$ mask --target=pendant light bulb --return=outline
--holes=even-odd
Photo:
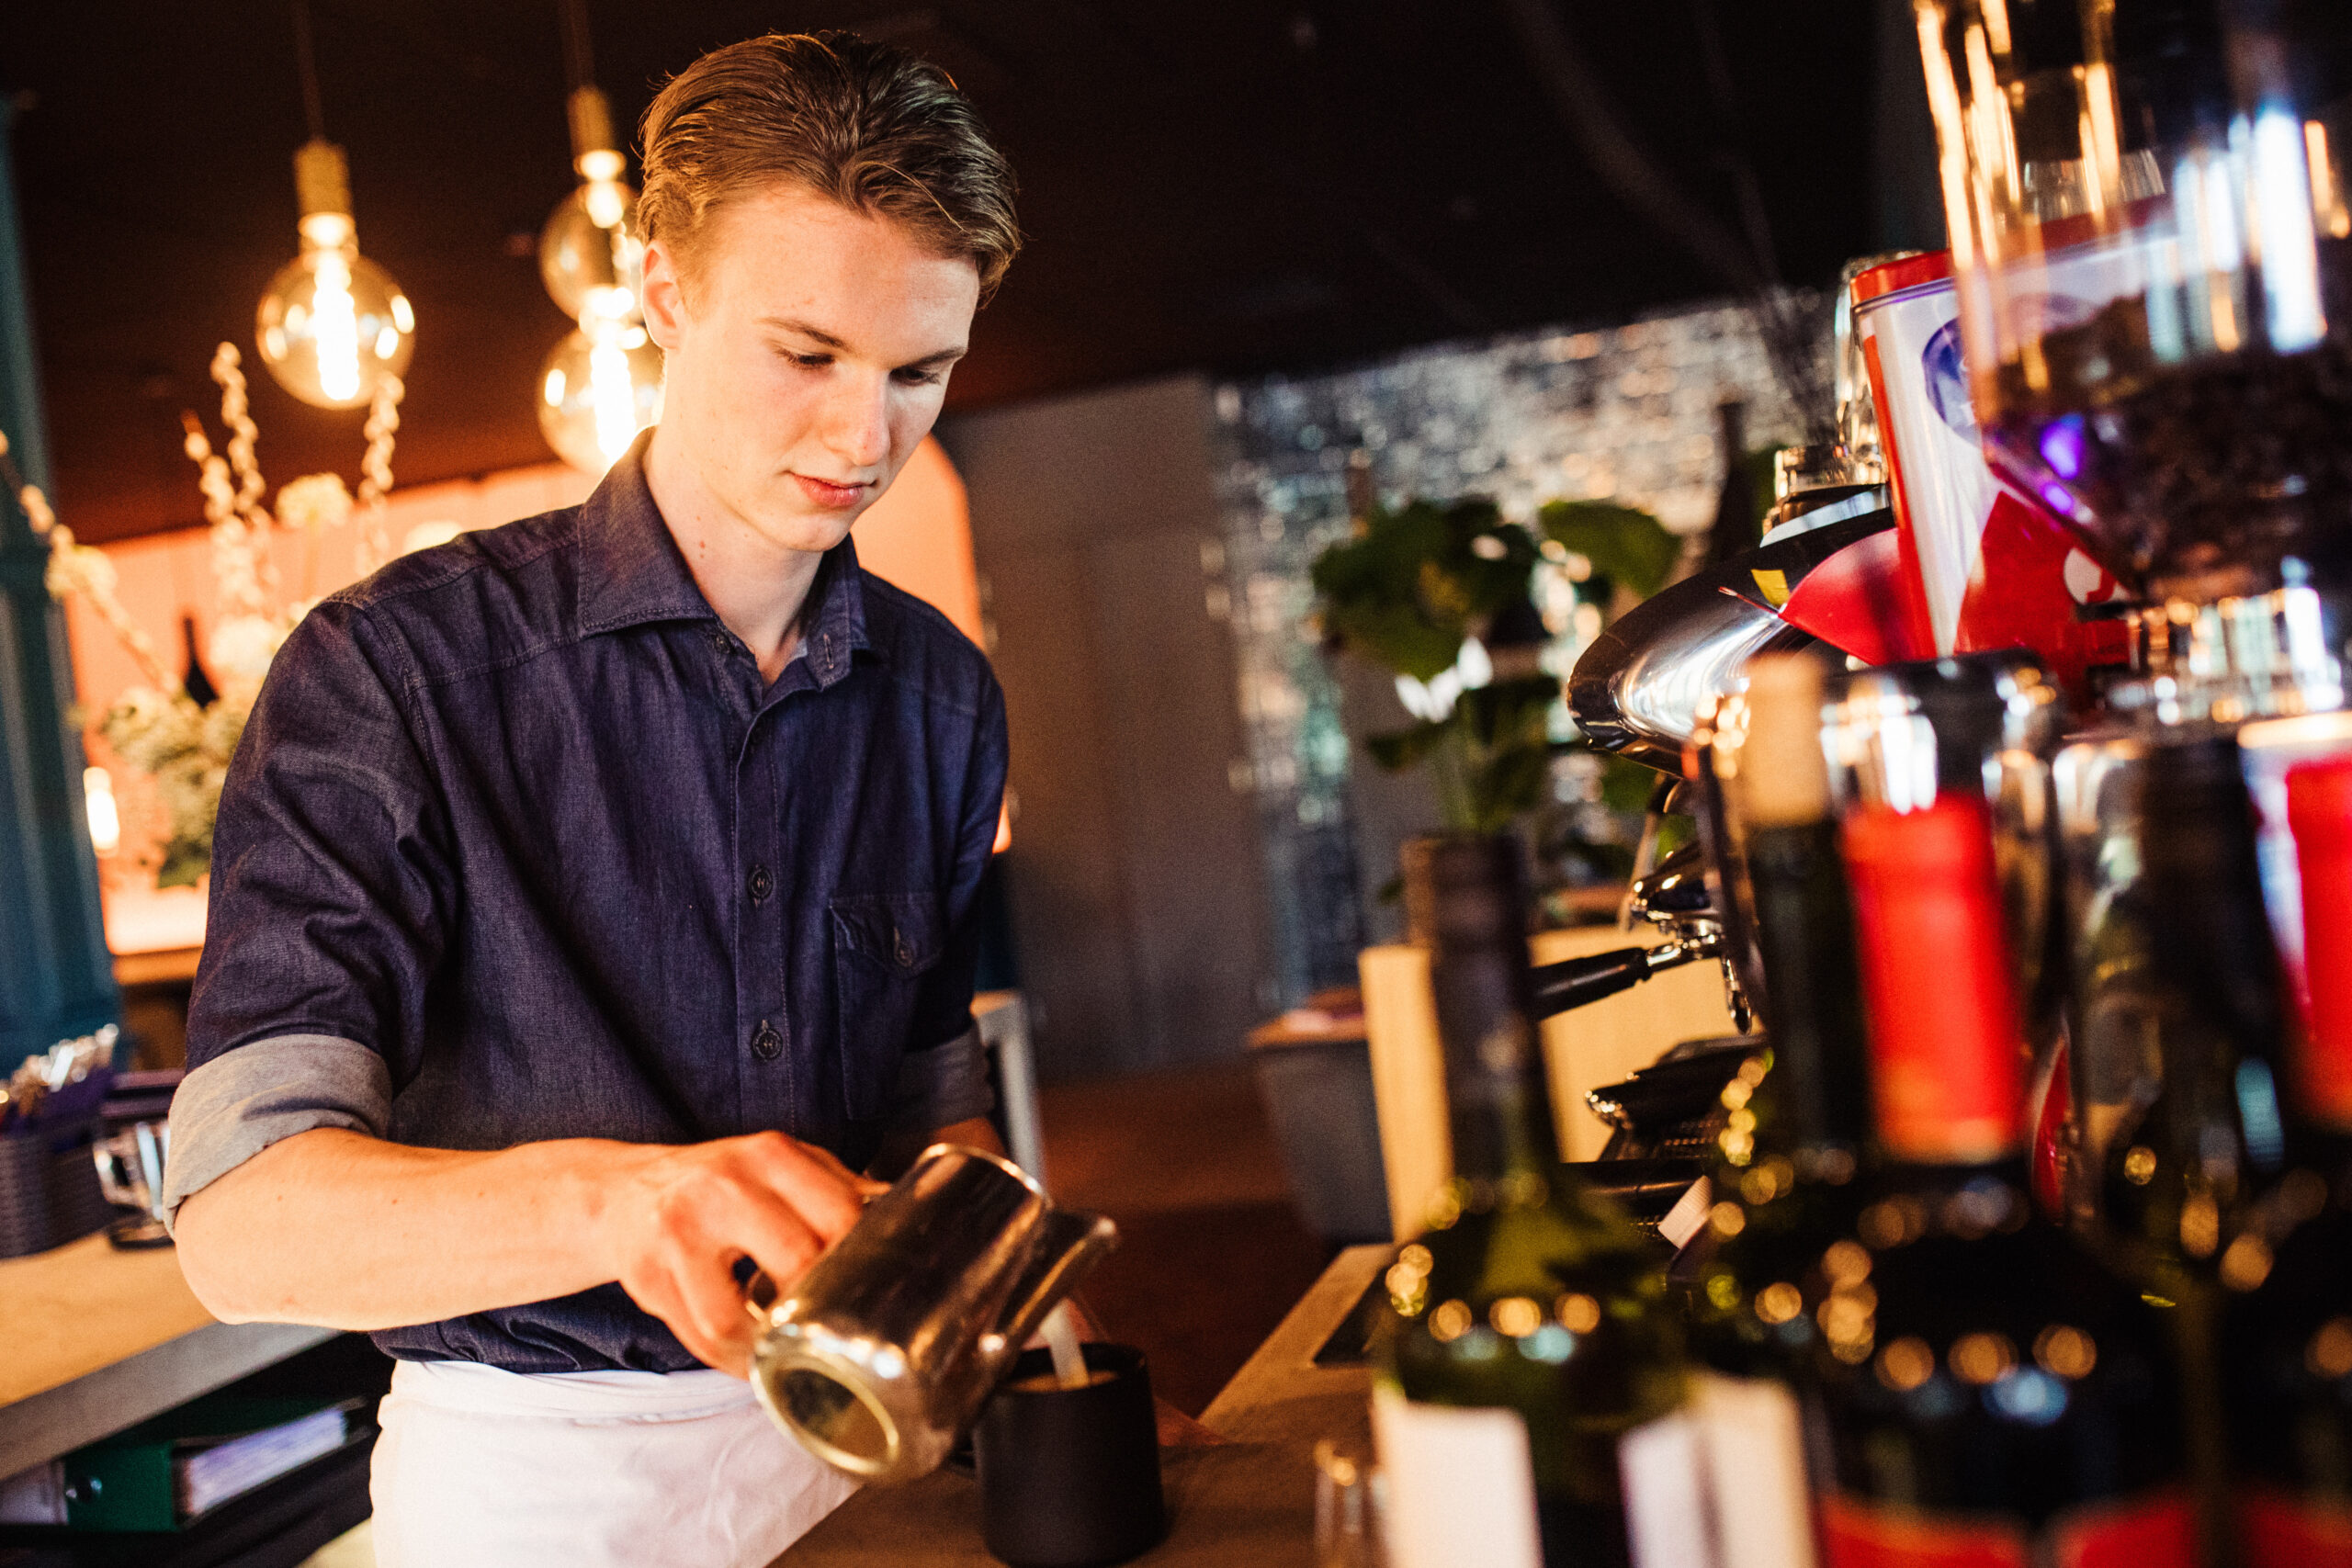
[[[401,376],[413,352],[413,309],[390,275],[358,253],[348,190],[347,166],[342,148],[314,138],[295,154],[296,183],[304,213],[299,226],[303,252],[274,276],[256,310],[256,338],[262,361],[280,386],[302,401],[327,409],[354,409],[370,403],[384,375]]]
[[[615,145],[608,103],[599,89],[588,85],[572,92],[568,106],[580,186],[555,209],[542,231],[539,253],[543,281],[558,306],[588,326],[599,320],[630,324],[640,321],[643,245],[637,227],[637,193],[623,177],[627,160]]]
[[[600,476],[624,453],[643,428],[659,422],[662,399],[663,358],[640,323],[594,320],[563,337],[542,367],[538,414],[543,435],[560,458],[577,468]]]

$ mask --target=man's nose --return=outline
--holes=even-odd
[[[824,435],[828,446],[844,463],[862,469],[879,467],[886,462],[889,452],[888,377],[854,375],[842,378],[829,402]]]

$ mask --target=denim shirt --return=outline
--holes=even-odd
[[[848,541],[828,553],[809,593],[800,652],[771,685],[699,592],[645,484],[640,441],[585,502],[408,557],[311,611],[276,658],[226,779],[215,834],[209,936],[189,1012],[188,1075],[175,1104],[168,1198],[174,1204],[276,1140],[317,1126],[351,1127],[405,1145],[470,1150],[580,1136],[672,1145],[776,1128],[864,1168],[888,1130],[944,1125],[989,1107],[971,1021],[976,893],[996,831],[1008,756],[1001,694],[983,655],[938,612],[863,571]],[[567,1298],[378,1334],[396,1357],[474,1359],[520,1371],[684,1369],[695,1363],[668,1330],[611,1284]]]

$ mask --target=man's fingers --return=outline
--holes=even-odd
[[[758,1328],[733,1269],[746,1256],[782,1288],[856,1224],[867,1194],[888,1189],[853,1175],[829,1152],[770,1132],[675,1149],[646,1171],[623,1247],[620,1278],[634,1301],[670,1326],[689,1351],[706,1364],[743,1377]]]
[[[787,1288],[824,1249],[828,1242],[801,1219],[797,1212],[776,1201],[747,1201],[740,1217],[735,1217],[728,1235],[781,1290]]]
[[[848,1168],[833,1152],[820,1145],[802,1145],[805,1150],[841,1175],[862,1198],[870,1199],[890,1190],[890,1183],[874,1179]]]
[[[780,1135],[756,1138],[752,1152],[758,1171],[771,1190],[825,1246],[837,1240],[854,1225],[864,1203],[854,1179],[827,1152]]]
[[[674,1269],[656,1263],[646,1277],[626,1283],[632,1300],[668,1326],[689,1353],[707,1366],[729,1371],[729,1348],[706,1333],[680,1287]]]
[[[753,1324],[743,1309],[743,1297],[729,1268],[708,1269],[706,1259],[681,1259],[673,1269],[682,1316],[694,1331],[691,1341],[683,1330],[679,1336],[692,1352],[707,1365],[738,1377],[746,1375]],[[681,1325],[672,1321],[673,1331]]]

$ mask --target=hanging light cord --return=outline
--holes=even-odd
[[[594,70],[590,32],[584,0],[558,0],[564,53],[570,87],[575,90],[594,84]]]
[[[316,63],[312,27],[308,0],[292,0],[292,21],[299,73],[310,137],[318,142],[326,141],[322,96]]]

